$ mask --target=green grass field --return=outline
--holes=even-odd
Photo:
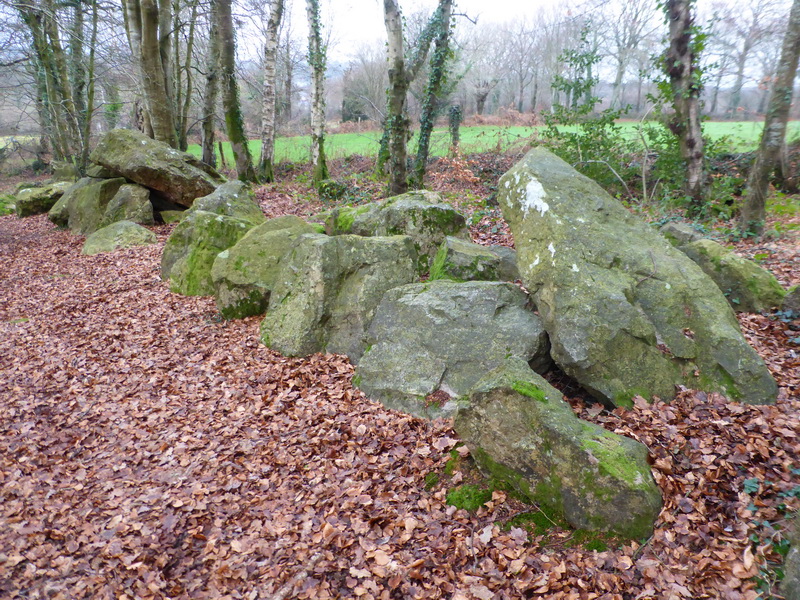
[[[516,126],[461,127],[461,151],[466,154],[496,150],[507,150],[515,147],[524,148],[535,139],[541,128]],[[731,151],[747,151],[755,148],[764,122],[707,122],[702,125],[705,133],[712,139],[729,138]],[[375,156],[377,152],[380,132],[333,134],[326,136],[325,146],[327,158],[341,158],[352,155]],[[280,137],[276,141],[275,155],[276,161],[304,162],[309,160],[310,136]],[[449,137],[446,129],[436,129],[432,136],[430,152],[434,157],[446,154],[449,144]],[[633,137],[638,135],[639,122],[621,122],[622,131]],[[792,139],[800,136],[800,121],[790,122],[788,138]],[[255,160],[260,154],[260,141],[254,140],[249,143]],[[233,158],[229,143],[224,143],[223,147],[227,161],[232,164]],[[201,151],[199,145],[189,145],[188,151],[199,157]],[[416,136],[411,141],[409,153],[416,152]]]

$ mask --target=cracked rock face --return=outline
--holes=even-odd
[[[498,199],[516,242],[521,280],[533,296],[552,344],[551,354],[556,364],[599,399],[611,405],[629,405],[633,396],[673,398],[678,385],[725,394],[728,398],[751,403],[773,403],[778,388],[763,362],[742,336],[737,320],[719,288],[699,267],[649,226],[632,215],[598,185],[554,155],[537,147],[500,179]]]

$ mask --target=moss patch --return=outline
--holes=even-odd
[[[511,386],[513,390],[525,396],[544,403],[548,402],[546,395],[543,390],[542,390],[534,384],[530,382],[519,380],[511,382]]]
[[[447,504],[472,512],[477,510],[492,498],[492,491],[473,484],[464,484],[451,490],[447,493],[446,500]]]

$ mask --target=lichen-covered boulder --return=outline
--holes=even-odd
[[[210,271],[218,254],[236,244],[252,227],[251,223],[233,217],[218,215],[204,211],[192,211],[175,228],[165,244],[162,256],[161,269],[162,279],[169,280],[170,291],[187,296],[209,296],[215,293]]]
[[[500,261],[498,274],[501,281],[515,281],[521,278],[517,264],[517,254],[515,249],[500,245],[492,245],[487,248],[497,255]]]
[[[107,208],[111,200],[126,182],[125,178],[103,179],[95,179],[86,177],[81,179],[67,189],[64,194],[48,213],[50,220],[60,227],[68,226],[73,233],[87,235],[100,229]]]
[[[156,191],[169,201],[185,206],[191,206],[195,199],[208,195],[226,180],[212,168],[190,154],[173,149],[166,144],[152,139],[137,131],[118,129],[114,129],[103,136],[91,154],[91,161],[134,182]]]
[[[51,166],[53,171],[52,180],[55,182],[60,182],[73,183],[81,177],[80,170],[77,165],[67,161],[52,161]]]
[[[498,200],[515,239],[522,281],[533,296],[552,345],[551,356],[561,368],[595,396],[608,404],[629,405],[633,396],[674,398],[677,386],[721,392],[731,399],[760,404],[774,402],[778,387],[760,357],[745,341],[735,316],[718,286],[690,259],[657,232],[629,212],[599,186],[553,154],[536,147],[499,180]]]
[[[417,253],[412,239],[407,236],[365,237],[346,235],[329,237],[323,234],[301,235],[286,255],[271,294],[269,308],[261,325],[261,338],[264,344],[288,356],[306,356],[320,351],[345,354],[356,363],[366,347],[364,337],[378,304],[386,291],[416,280]]]
[[[268,221],[252,229],[232,247],[220,253],[213,264],[211,276],[215,291],[216,305],[225,319],[235,319],[264,313],[268,306],[270,294],[280,270],[283,257],[300,235],[317,232],[317,228],[294,216],[282,216]]]
[[[448,204],[444,203],[438,193],[423,190],[406,193],[375,203],[357,206],[346,206],[334,208],[325,222],[326,232],[331,235],[350,234],[365,236],[380,236],[407,235],[412,237],[419,253],[420,261],[419,268],[420,272],[426,272],[441,244],[447,236],[470,240],[465,218]]]
[[[460,408],[455,418],[454,427],[483,471],[508,485],[549,514],[564,518],[575,528],[609,532],[626,538],[641,539],[651,535],[662,506],[662,498],[647,462],[648,450],[644,445],[632,439],[612,433],[597,425],[578,419],[560,393],[519,359],[511,359],[476,384],[465,407]]]
[[[17,194],[15,202],[17,216],[21,218],[49,212],[56,203],[73,184],[67,181],[58,181],[39,187],[32,187],[23,189]]]
[[[674,246],[679,246],[699,240],[703,238],[702,234],[693,227],[685,223],[677,222],[668,222],[661,227],[660,231],[665,238]]]
[[[93,164],[89,166],[86,170],[86,176],[94,178],[113,178],[119,176],[115,172],[100,165]]]
[[[134,222],[124,220],[113,223],[94,232],[87,237],[82,250],[83,255],[92,255],[107,252],[112,252],[118,249],[154,244],[157,240],[156,235],[149,230]]]
[[[530,362],[543,373],[550,365],[547,338],[539,318],[528,307],[528,296],[513,284],[497,282],[455,282],[442,280],[404,286],[387,291],[378,307],[367,334],[368,349],[359,361],[354,382],[369,397],[391,408],[426,418],[453,415],[460,397],[464,396],[483,375],[502,364],[511,355]],[[435,402],[425,399],[439,391]]]
[[[225,183],[210,194],[196,200],[190,210],[200,210],[220,215],[234,217],[250,223],[254,226],[263,224],[267,220],[256,200],[251,187],[248,183],[237,180]]]
[[[123,184],[109,202],[105,210],[100,226],[102,228],[114,223],[122,221],[128,221],[144,225],[150,225],[154,224],[153,208],[150,199],[150,191],[146,188],[136,184]]]
[[[162,221],[166,224],[178,223],[189,214],[188,210],[178,211],[180,210],[165,210],[158,213]]]
[[[794,286],[789,289],[782,302],[782,310],[800,315],[800,286]]]
[[[441,245],[430,268],[430,280],[447,279],[455,281],[498,281],[501,261],[499,256],[484,246],[454,237],[448,236]]]
[[[736,312],[761,312],[780,306],[786,293],[773,274],[752,261],[738,255],[718,243],[708,239],[701,239],[678,247],[688,256],[716,283]]]

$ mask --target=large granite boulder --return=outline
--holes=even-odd
[[[742,336],[736,317],[716,284],[692,261],[657,232],[631,214],[598,185],[549,152],[536,147],[499,180],[498,200],[515,239],[522,282],[533,295],[552,345],[551,356],[563,370],[603,402],[628,406],[633,396],[673,398],[678,386],[724,393],[728,398],[751,403],[772,403],[778,390],[764,363]]]
[[[96,231],[102,226],[106,211],[110,202],[126,182],[125,178],[99,179],[85,177],[70,186],[64,194],[48,212],[49,219],[60,227],[68,227],[74,233],[81,235],[87,235]]]
[[[447,279],[455,281],[500,281],[500,272],[501,260],[499,256],[488,248],[456,237],[447,236],[436,254],[430,269],[430,280]]]
[[[197,199],[190,210],[200,210],[220,215],[233,217],[250,223],[254,226],[263,224],[267,220],[256,200],[252,189],[248,183],[236,180],[223,184],[209,195]]]
[[[226,180],[212,168],[190,154],[176,150],[161,142],[156,141],[137,131],[120,129],[114,129],[103,136],[91,154],[91,161],[134,182],[156,191],[168,201],[184,206],[191,206],[195,199],[208,195]]]
[[[124,220],[113,223],[94,232],[87,237],[82,250],[83,255],[92,255],[107,252],[112,252],[119,249],[152,244],[156,243],[157,239],[154,233],[138,224],[131,221]]]
[[[73,184],[72,182],[58,181],[39,187],[32,187],[21,190],[16,196],[15,203],[17,216],[21,218],[49,212],[56,203]]]
[[[735,312],[762,312],[780,306],[786,293],[773,274],[752,261],[738,255],[718,243],[708,239],[701,239],[678,247],[688,256],[718,285]]]
[[[500,280],[505,281],[515,281],[521,278],[517,264],[517,254],[515,249],[500,245],[492,245],[487,248],[497,255],[500,260],[499,273]]]
[[[334,208],[327,218],[325,224],[326,232],[331,235],[350,234],[365,236],[379,236],[408,235],[413,239],[419,254],[419,272],[426,272],[441,244],[448,235],[469,240],[469,233],[464,217],[449,205],[444,202],[438,193],[427,191],[414,191],[387,199],[380,202],[357,206],[346,206]]]
[[[562,516],[575,528],[609,532],[626,538],[641,539],[651,535],[663,502],[647,462],[648,449],[639,442],[610,432],[597,425],[578,419],[560,393],[519,359],[511,359],[477,383],[466,406],[457,411],[454,426],[482,470],[509,485],[525,498],[541,507],[548,514]]]
[[[282,260],[283,264],[272,291],[268,310],[261,326],[261,338],[264,344],[288,356],[306,356],[318,351],[345,354],[356,363],[366,348],[364,337],[378,304],[386,291],[417,280],[416,267],[418,256],[412,239],[408,236],[368,237],[345,235],[330,237],[323,234],[306,234],[299,237],[295,244]]]
[[[660,232],[672,245],[677,246],[697,241],[703,239],[703,235],[696,229],[690,225],[685,223],[672,221],[665,224],[660,228]]]
[[[441,280],[425,283],[408,285],[387,291],[378,307],[367,334],[369,348],[359,361],[354,382],[367,396],[397,410],[428,418],[451,415],[457,407],[458,398],[464,396],[483,375],[502,364],[510,356],[519,357],[544,373],[550,365],[547,338],[539,317],[529,309],[527,295],[513,284],[497,282],[456,282]],[[436,392],[435,402],[427,398]]]
[[[113,223],[124,221],[128,221],[142,225],[154,225],[154,216],[153,209],[150,199],[150,191],[146,188],[136,184],[123,184],[109,202],[104,213],[99,227],[103,228]]]
[[[225,319],[235,319],[264,313],[268,307],[270,294],[275,284],[284,256],[300,234],[317,233],[317,228],[294,216],[282,216],[268,221],[248,231],[243,238],[233,246],[218,255],[213,265],[211,276],[215,291],[216,305]]]
[[[162,279],[169,280],[170,291],[189,296],[209,296],[215,293],[210,271],[218,254],[236,244],[252,227],[251,223],[234,217],[219,215],[204,211],[192,211],[175,228],[165,244],[162,256],[161,269]]]

